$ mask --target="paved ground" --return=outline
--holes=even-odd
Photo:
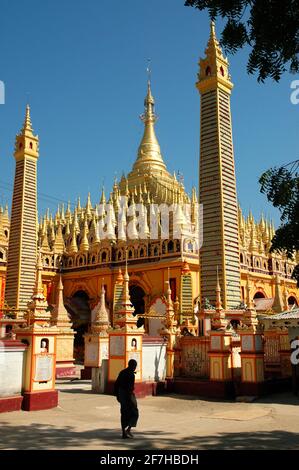
[[[193,397],[176,395],[144,398],[139,400],[140,418],[134,440],[124,440],[120,439],[119,420],[119,405],[113,396],[92,394],[89,381],[76,381],[59,384],[59,407],[50,411],[0,413],[0,449],[104,449],[108,450],[139,449],[145,450],[158,449],[299,449],[299,398],[289,394],[278,394],[250,403],[223,402],[203,400]]]

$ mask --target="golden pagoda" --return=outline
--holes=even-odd
[[[194,325],[195,314],[208,302],[220,311],[239,307],[243,304],[254,305],[258,311],[272,311],[272,307],[280,305],[279,294],[290,307],[299,303],[299,293],[291,274],[297,260],[286,259],[285,254],[270,253],[271,240],[275,234],[274,224],[263,216],[257,222],[250,213],[246,219],[237,203],[230,103],[230,95],[233,87],[229,71],[229,64],[220,48],[213,22],[204,58],[200,60],[198,78],[196,85],[201,97],[199,198],[195,187],[189,196],[182,182],[167,169],[156,134],[155,127],[157,119],[151,83],[148,79],[143,115],[144,131],[132,169],[112,185],[110,195],[103,190],[98,203],[93,203],[89,193],[85,204],[79,199],[75,208],[59,206],[56,214],[46,213],[38,223],[32,214],[36,214],[36,168],[38,157],[38,139],[33,133],[28,106],[24,125],[16,140],[16,173],[11,218],[7,209],[0,208],[0,300],[3,304],[6,283],[6,300],[10,306],[26,308],[34,288],[37,247],[40,247],[43,268],[42,280],[48,303],[54,306],[57,297],[68,312],[75,335],[75,358],[80,358],[84,349],[84,336],[91,324],[91,312],[100,301],[101,292],[105,291],[107,308],[111,314],[109,321],[114,328],[113,320],[122,306],[123,281],[119,273],[124,271],[127,253],[129,280],[125,278],[137,325],[145,327],[145,335],[149,332],[147,314],[154,311],[157,305],[175,305],[175,315],[180,325]],[[158,335],[165,325],[162,318],[151,332]],[[169,222],[169,234],[165,231],[163,210],[167,215]],[[199,229],[203,231],[203,245],[199,251],[198,236]],[[199,203],[203,205],[203,219],[199,220]],[[168,281],[168,298],[163,294]]]

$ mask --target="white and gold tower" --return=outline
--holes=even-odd
[[[202,303],[206,297],[211,303],[215,304],[215,286],[217,282],[217,265],[219,270],[219,280],[223,298],[223,308],[227,309],[236,306],[240,303],[240,275],[239,252],[238,215],[232,132],[230,101],[230,96],[233,85],[230,78],[228,60],[224,57],[216,37],[214,24],[212,21],[210,36],[206,50],[206,57],[200,60],[198,78],[196,85],[201,97],[200,130],[200,180],[199,184],[200,202],[203,206],[203,243],[200,253],[201,297]]]
[[[6,281],[5,298],[8,305],[19,309],[26,309],[32,297],[35,283],[37,252],[37,192],[36,188],[37,176],[37,162],[39,155],[39,145],[38,136],[34,136],[30,116],[30,109],[27,104],[25,120],[23,127],[20,133],[16,137],[14,157],[16,161],[16,165],[12,206],[7,269]]]

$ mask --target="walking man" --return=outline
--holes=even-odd
[[[131,427],[136,427],[139,415],[137,405],[137,401],[134,393],[135,373],[136,368],[137,364],[136,360],[132,359],[128,363],[128,367],[120,372],[114,386],[114,392],[120,405],[122,434],[122,438],[133,438],[133,434],[131,432]]]

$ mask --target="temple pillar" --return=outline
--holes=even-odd
[[[231,333],[228,333],[224,330],[212,330],[210,333],[210,349],[208,353],[210,361],[210,381],[232,381],[232,369],[231,346]]]
[[[14,339],[4,339],[0,341],[0,413],[2,412],[17,411],[21,409],[23,398],[21,394],[22,390],[25,358],[27,346],[18,340]]]
[[[247,395],[259,395],[263,393],[264,375],[264,350],[262,334],[253,328],[246,328],[239,331],[241,342],[241,386],[242,394]]]
[[[55,388],[56,355],[58,327],[50,325],[51,319],[50,313],[47,309],[48,305],[43,294],[42,275],[42,268],[41,255],[39,255],[36,284],[32,298],[32,302],[29,305],[27,326],[23,328],[19,327],[15,331],[18,340],[27,345],[27,350],[25,362],[25,368],[23,388],[23,401],[22,406],[23,410],[30,411],[53,408],[57,406],[58,402],[58,392]]]
[[[280,356],[280,360],[281,376],[284,377],[291,377],[292,375],[291,352],[291,346],[289,337],[288,328],[283,329],[285,330],[280,331],[279,338],[280,347],[279,352]]]

